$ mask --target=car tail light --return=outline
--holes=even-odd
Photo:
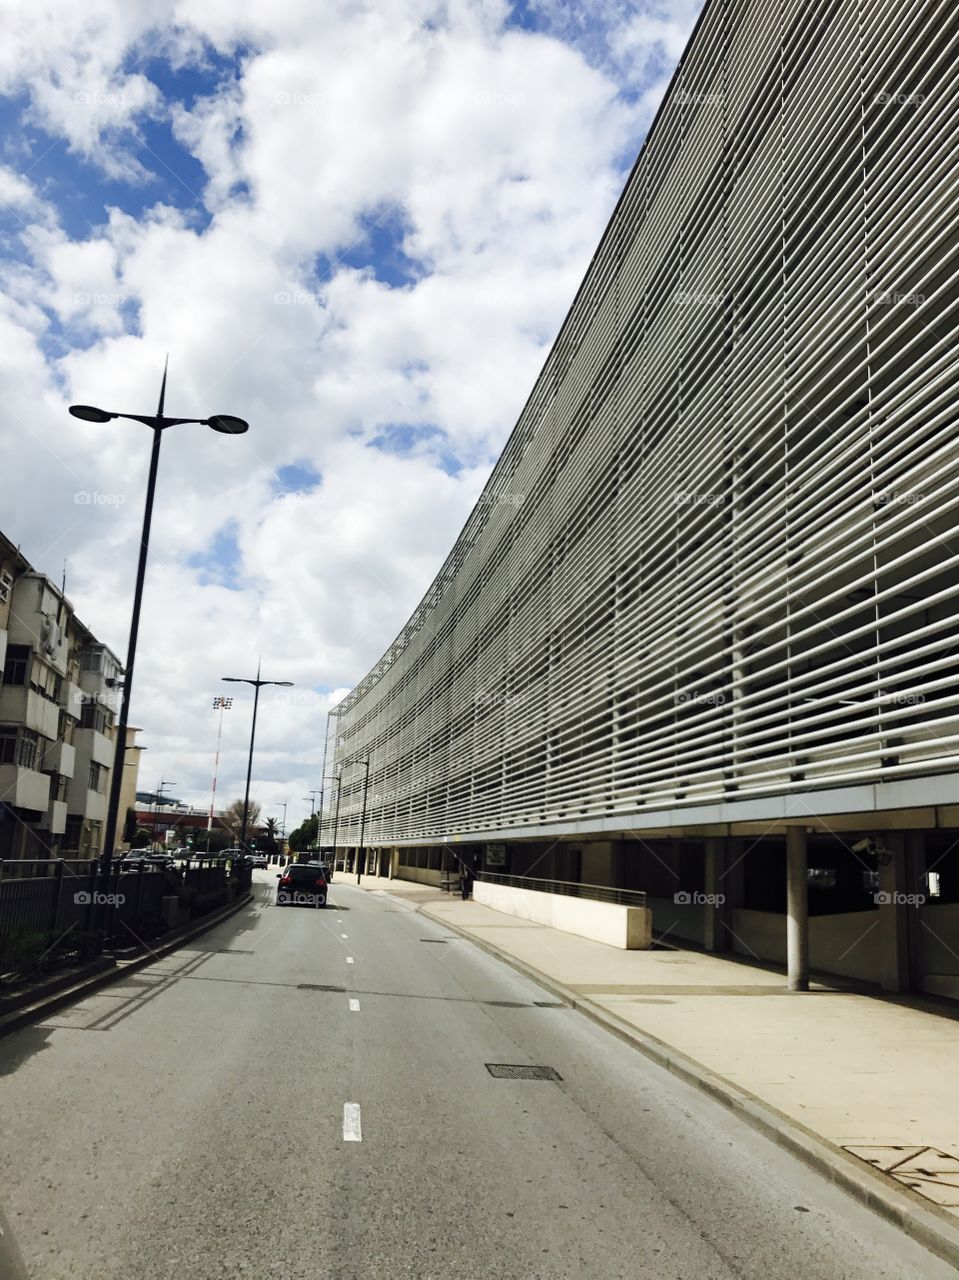
[[[315,887],[320,888],[326,888],[326,881],[322,878],[318,878],[315,883]]]
[[[285,876],[280,879],[280,884],[285,886],[291,883],[291,880],[289,876]]]

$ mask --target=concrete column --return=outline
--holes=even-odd
[[[879,838],[885,846],[887,852],[879,854],[877,859],[879,878],[878,910],[879,918],[878,930],[881,936],[880,980],[884,989],[895,992],[908,991],[912,987],[910,969],[909,940],[909,913],[919,909],[908,901],[912,892],[907,881],[905,844],[902,831],[882,833]]]
[[[726,841],[719,837],[708,837],[705,842],[704,861],[704,892],[706,896],[704,927],[704,944],[707,951],[718,952],[728,950],[731,944],[731,935],[728,927],[728,914],[732,905],[724,877],[726,862]]]
[[[790,991],[807,991],[809,984],[808,931],[807,841],[805,828],[791,826],[786,830],[787,881],[787,959],[788,987]]]

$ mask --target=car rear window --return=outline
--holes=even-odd
[[[287,869],[287,874],[291,875],[294,880],[307,880],[314,882],[323,875],[321,868],[302,865],[293,865]]]

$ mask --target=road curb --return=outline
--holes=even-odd
[[[254,900],[252,893],[247,893],[216,913],[188,925],[141,955],[115,964],[76,983],[0,1017],[0,1038],[39,1020],[117,980],[166,956],[180,947],[214,928]]]
[[[886,1176],[855,1159],[812,1131],[728,1079],[713,1072],[689,1056],[628,1023],[592,1001],[584,998],[530,965],[429,910],[430,903],[413,908],[505,963],[634,1047],[662,1067],[705,1092],[822,1175],[892,1223],[936,1255],[959,1269],[959,1225],[908,1191],[889,1184]]]

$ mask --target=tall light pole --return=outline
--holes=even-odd
[[[370,767],[370,760],[368,756],[364,762],[365,770],[361,816],[361,823],[359,843],[357,849],[357,861],[356,865],[357,875],[357,884],[361,884],[361,864],[360,860],[364,844],[367,798]]]
[[[240,847],[246,854],[246,845],[249,805],[249,798],[252,769],[259,692],[261,687],[268,685],[275,685],[281,687],[293,687],[293,682],[262,680],[260,676],[261,665],[258,660],[257,678],[253,679],[249,678],[223,677],[221,679],[227,682],[238,682],[250,684],[255,688],[255,692],[245,793],[241,828]]]
[[[337,832],[339,817],[342,768],[338,771],[334,771],[333,779],[336,783],[336,803],[332,844],[333,848],[332,861],[333,870],[335,870],[337,851]],[[344,859],[344,870],[346,869]]]
[[[88,422],[104,423],[119,418],[139,422],[152,429],[153,437],[128,647],[119,720],[115,727],[115,746],[109,798],[101,859],[108,871],[113,858],[122,785],[128,723],[143,591],[162,434],[170,426],[194,423],[207,426],[223,434],[238,435],[248,431],[248,423],[243,419],[228,415],[214,415],[206,419],[173,418],[164,415],[167,368],[165,364],[156,415],[130,414],[108,411],[89,405],[71,405],[68,411],[75,417]]]
[[[323,759],[321,771],[320,806],[320,816],[317,831],[317,847],[322,849],[322,839],[323,817],[327,756],[329,736],[329,722],[332,711],[328,711],[326,715]]]
[[[219,710],[217,741],[211,795],[211,799],[207,825],[207,852],[209,853],[212,826],[213,822],[215,806],[215,794],[216,790],[224,711],[231,708],[234,700],[230,697],[218,696],[213,699],[213,709]]]
[[[161,778],[161,782],[158,787],[154,797],[154,814],[152,836],[151,848],[155,848],[157,841],[157,830],[159,809],[163,801],[163,796],[162,794],[164,790],[177,784],[171,781],[166,781]]]

